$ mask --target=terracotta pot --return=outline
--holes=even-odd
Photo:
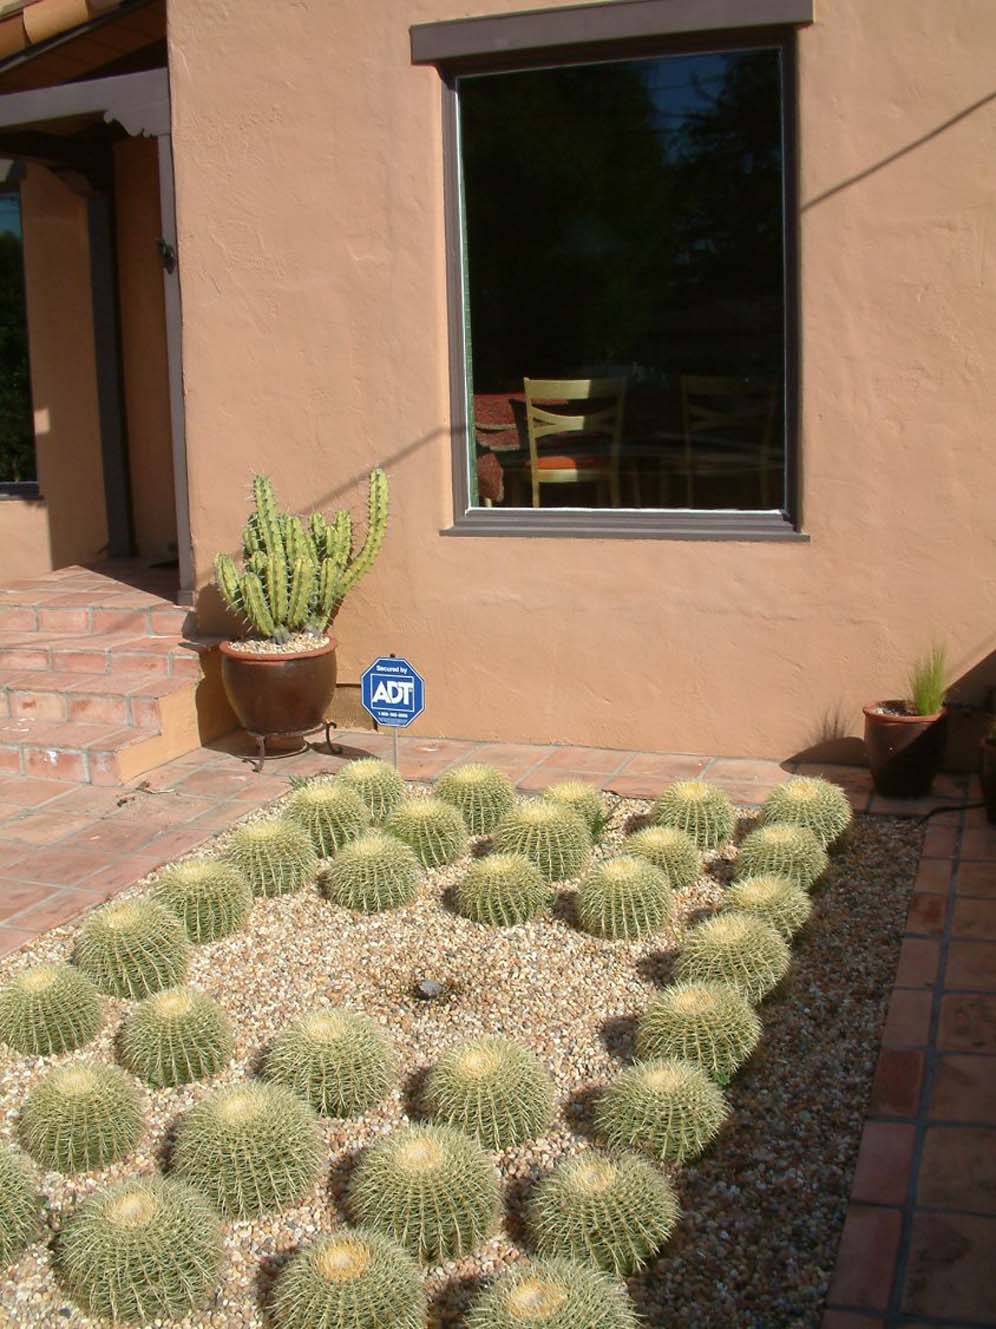
[[[996,824],[996,739],[986,737],[980,745],[981,758],[980,765],[980,773],[983,798],[987,819],[991,823]]]
[[[947,713],[945,709],[928,716],[879,713],[874,706],[901,706],[902,703],[888,701],[864,707],[866,750],[876,792],[887,797],[908,798],[921,797],[929,793],[943,756],[947,729]]]
[[[258,655],[239,651],[226,641],[220,644],[223,683],[228,700],[243,727],[252,735],[301,735],[323,725],[331,705],[337,680],[336,640],[332,637],[327,644],[314,650],[283,654]]]

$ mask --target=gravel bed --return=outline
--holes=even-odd
[[[363,1011],[386,1026],[402,1055],[403,1090],[361,1119],[325,1122],[330,1158],[329,1176],[302,1205],[278,1215],[225,1225],[227,1264],[213,1302],[181,1322],[185,1329],[264,1329],[266,1299],[274,1275],[298,1246],[345,1222],[344,1190],[359,1149],[407,1120],[421,1075],[445,1047],[481,1033],[501,1033],[527,1044],[551,1070],[559,1091],[558,1117],[547,1136],[497,1155],[510,1210],[502,1233],[466,1259],[427,1273],[434,1327],[457,1326],[482,1277],[493,1275],[528,1249],[519,1216],[528,1187],[562,1155],[588,1147],[592,1107],[598,1092],[631,1055],[632,1023],[667,976],[684,924],[719,901],[737,850],[710,857],[704,877],[681,895],[676,929],[641,943],[605,942],[583,935],[571,926],[572,888],[563,888],[552,917],[502,931],[477,926],[449,912],[444,900],[463,865],[431,872],[416,902],[390,914],[354,915],[329,905],[313,891],[256,903],[247,931],[195,951],[188,981],[217,999],[236,1024],[236,1048],[232,1065],[209,1083],[147,1093],[147,1131],[136,1155],[95,1175],[40,1177],[49,1205],[47,1235],[0,1277],[0,1326],[96,1326],[65,1299],[52,1272],[49,1246],[63,1219],[87,1193],[136,1173],[151,1173],[167,1159],[171,1127],[181,1113],[215,1087],[253,1073],[265,1048],[287,1021],[326,1001]],[[734,1119],[702,1160],[673,1173],[685,1213],[677,1233],[655,1262],[627,1285],[649,1325],[705,1329],[817,1329],[839,1239],[868,1092],[922,836],[909,820],[860,817],[815,899],[814,919],[794,944],[794,969],[780,991],[760,1009],[766,1034],[753,1060],[729,1087]],[[0,1049],[0,1137],[12,1138],[26,1093],[54,1063],[113,1057],[114,1035],[130,1003],[106,997],[107,1025],[87,1049],[42,1061]],[[31,963],[70,956],[77,927],[68,924],[0,963],[0,983]],[[607,797],[613,815],[595,856],[610,856],[649,804]],[[442,998],[420,1002],[412,986],[426,976],[444,982]]]

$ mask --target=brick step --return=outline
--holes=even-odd
[[[52,722],[84,722],[160,730],[161,699],[190,687],[191,680],[185,677],[161,677],[144,673],[111,673],[104,676],[47,670],[0,673],[0,719],[33,720]]]
[[[118,785],[159,763],[163,737],[158,729],[87,722],[57,722],[22,718],[0,721],[0,771],[76,783]]]
[[[136,635],[131,632],[95,634],[83,638],[76,634],[60,634],[37,631],[33,633],[0,630],[0,669],[19,672],[44,671],[97,675],[116,673],[141,673],[163,677],[180,677],[195,679],[201,675],[201,655],[214,643],[207,639],[180,640],[176,637]]]
[[[182,636],[192,618],[190,610],[144,592],[130,592],[120,595],[95,593],[91,596],[79,593],[27,603],[11,602],[11,595],[25,594],[0,590],[0,633],[56,633],[67,636],[86,636],[119,633],[157,637]]]

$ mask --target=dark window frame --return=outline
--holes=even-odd
[[[37,436],[33,441],[35,456],[36,479],[0,482],[0,502],[14,500],[38,501],[41,497],[37,473]],[[0,177],[0,195],[12,195],[18,197],[18,206],[22,224],[22,245],[23,243],[23,210],[21,206],[21,183],[24,173],[23,163],[16,161],[12,161],[6,174]],[[30,360],[30,349],[28,349],[28,393],[30,403],[33,411],[33,399],[31,391]],[[25,293],[25,336],[28,337],[27,318],[27,302]]]
[[[436,65],[442,78],[443,159],[454,521],[442,534],[459,535],[669,539],[808,540],[801,528],[800,437],[800,394],[799,225],[796,24],[812,20],[812,0],[719,0],[712,13],[717,19],[735,11],[740,26],[690,32],[678,25],[651,37],[630,35],[635,14],[688,17],[686,0],[625,0],[621,3],[425,25],[412,29],[413,58]],[[506,72],[548,66],[701,52],[760,48],[779,49],[782,62],[786,507],[773,511],[650,509],[541,509],[471,507],[466,306],[457,80],[464,74]],[[622,18],[623,37],[617,40],[583,41],[595,11],[612,11]],[[759,25],[744,27],[753,12]],[[460,55],[432,54],[459,49]]]

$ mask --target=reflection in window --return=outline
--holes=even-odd
[[[36,478],[35,453],[28,357],[20,200],[17,191],[0,191],[0,483],[32,481]]]
[[[471,501],[473,505],[767,510],[785,507],[784,298],[781,59],[778,49],[753,49],[465,76],[457,82],[464,209],[469,401],[472,422]]]

